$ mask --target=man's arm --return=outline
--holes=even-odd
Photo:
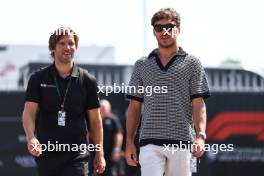
[[[114,146],[112,154],[112,160],[114,161],[118,161],[120,159],[121,151],[123,140],[123,136],[122,132],[118,131],[119,132],[115,133]]]
[[[118,132],[115,134],[114,147],[116,149],[121,149],[123,141],[123,136],[122,132]]]
[[[87,110],[87,113],[89,113],[89,121],[91,133],[91,138],[96,146],[100,145],[100,150],[96,151],[96,155],[94,161],[94,168],[96,172],[103,173],[106,165],[104,158],[103,145],[103,134],[102,121],[100,113],[99,108],[97,108],[93,109]],[[97,150],[97,147],[96,148]]]
[[[128,109],[128,114],[126,122],[126,130],[127,134],[126,145],[126,150],[125,154],[128,165],[135,166],[137,166],[138,163],[136,149],[134,142],[134,139],[136,134],[140,119],[141,115],[141,102],[135,100],[131,100]]]
[[[36,115],[38,108],[38,103],[32,102],[26,102],[24,108],[22,119],[23,127],[26,135],[28,151],[34,156],[39,156],[41,153],[40,144],[38,140],[36,139],[35,134],[35,123]]]
[[[114,146],[113,144],[114,149],[113,152],[117,151],[118,152],[120,153],[122,147],[123,141],[123,131],[120,121],[117,117],[113,116],[112,119],[114,123],[114,133],[115,131],[114,138]]]
[[[192,101],[192,111],[194,124],[196,132],[198,135],[193,143],[197,146],[194,152],[194,154],[196,157],[200,157],[202,156],[204,152],[203,147],[204,149],[204,144],[205,140],[203,136],[199,135],[199,133],[205,133],[206,127],[206,106],[203,98],[201,97],[197,98],[194,98]]]
[[[116,162],[120,160],[121,154],[121,150],[123,142],[123,131],[119,118],[118,118],[114,116],[112,116],[113,123],[114,127],[114,141],[113,148],[111,156],[112,161]]]

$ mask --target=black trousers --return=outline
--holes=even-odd
[[[81,154],[75,154],[63,152],[64,153],[45,154],[35,158],[36,164],[37,162],[37,167],[38,175],[41,176],[88,176],[88,154],[83,155]]]

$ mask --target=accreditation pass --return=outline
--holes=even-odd
[[[64,111],[58,111],[58,126],[65,126],[66,120],[66,112]]]

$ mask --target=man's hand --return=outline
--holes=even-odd
[[[200,158],[198,157],[202,157],[204,153],[204,148],[205,140],[203,138],[199,137],[195,139],[193,145],[193,151],[192,151],[194,156]]]
[[[94,163],[94,171],[100,174],[102,174],[104,172],[106,164],[103,154],[101,152],[97,152],[95,156]]]
[[[116,162],[120,160],[121,156],[121,150],[119,148],[115,148],[112,153],[111,158],[113,162]]]
[[[125,157],[128,165],[133,166],[137,166],[138,162],[136,148],[134,143],[130,143],[128,144],[127,142],[125,153]]]
[[[41,146],[37,138],[34,137],[29,139],[28,138],[27,147],[30,154],[36,157],[38,157],[42,154],[41,147]]]

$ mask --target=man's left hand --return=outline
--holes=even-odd
[[[192,151],[194,156],[200,158],[198,157],[202,157],[204,153],[204,148],[205,140],[203,138],[199,137],[198,137],[194,140],[193,145],[193,151]]]
[[[119,149],[118,151],[117,149],[112,152],[112,156],[111,157],[113,162],[116,162],[120,160],[121,156],[121,150]]]
[[[100,153],[96,153],[94,161],[94,168],[95,172],[99,173],[100,174],[104,172],[106,164],[103,154],[99,152]]]

